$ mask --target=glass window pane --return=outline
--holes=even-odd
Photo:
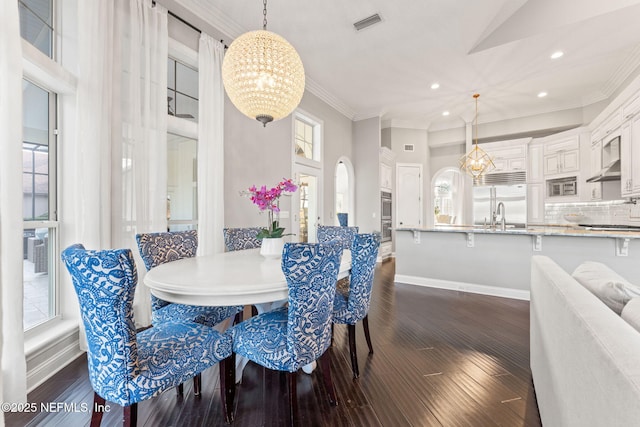
[[[23,189],[23,218],[27,220],[43,220],[49,218],[49,155],[48,151],[50,125],[49,99],[50,93],[30,82],[23,80]]]
[[[49,160],[48,151],[45,146],[45,151],[34,151],[34,163],[35,169],[34,169],[36,173],[47,174],[48,172],[48,164]]]
[[[195,221],[197,218],[197,141],[192,139],[172,134],[168,134],[167,140],[168,146],[167,160],[168,162],[167,169],[168,173],[167,180],[167,192],[168,196],[167,205],[167,216],[169,221],[190,221],[190,229],[194,228]],[[175,224],[170,224],[170,229],[181,229]]]
[[[49,26],[52,27],[52,11],[53,7],[52,0],[20,0],[20,2],[29,9],[44,22]]]
[[[23,233],[23,279],[24,295],[23,299],[24,309],[23,321],[25,330],[52,318],[54,314],[53,284],[50,280],[49,270],[53,254],[53,239],[48,237],[54,234],[54,228],[36,228],[34,229],[25,229]]]
[[[198,78],[198,72],[195,70],[177,61],[176,68],[176,89],[177,91],[196,99],[199,97],[198,90],[199,85]]]
[[[176,93],[175,113],[176,117],[188,119],[194,121],[198,121],[198,100],[192,98],[181,94],[182,93]]]
[[[170,115],[175,115],[175,106],[176,94],[174,90],[168,89],[167,92],[168,112],[166,112]]]
[[[168,66],[167,73],[168,71],[167,80],[168,88],[170,89],[174,89],[175,91],[175,67],[176,61],[171,58],[168,58],[167,68]]]
[[[26,7],[24,2],[19,3],[20,23],[20,29],[22,37],[46,55],[52,58],[52,46],[53,32],[50,22],[51,16],[50,9],[44,13],[44,20],[34,13],[34,9]],[[37,7],[36,10],[46,9],[45,5],[42,7]],[[49,3],[47,2],[34,2],[29,3]]]

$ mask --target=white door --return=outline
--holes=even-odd
[[[396,227],[400,228],[413,227],[422,227],[423,210],[422,193],[422,165],[418,164],[411,164],[407,163],[403,164],[396,164],[397,179],[396,184]]]
[[[292,202],[292,209],[294,212],[292,225],[297,238],[293,237],[292,241],[307,242],[316,242],[317,225],[321,222],[321,187],[319,178],[321,171],[316,169],[298,166],[298,172],[294,173],[294,180],[299,186],[298,191],[295,192]]]

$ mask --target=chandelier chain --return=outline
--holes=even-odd
[[[263,30],[267,31],[267,0],[263,0]]]

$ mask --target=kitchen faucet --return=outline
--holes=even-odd
[[[497,215],[500,214],[501,216],[501,230],[504,231],[506,230],[505,208],[505,207],[503,203],[504,202],[499,202],[497,206],[496,210],[493,215],[494,221],[494,225],[497,218]]]

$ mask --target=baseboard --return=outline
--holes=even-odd
[[[78,330],[77,326],[70,330],[66,331],[52,340],[40,345],[36,351],[31,351],[27,356],[27,391],[30,392],[43,383],[75,359],[84,353],[79,347]]]
[[[469,283],[427,278],[422,277],[396,274],[393,282],[450,290],[466,292],[493,296],[530,301],[530,291],[508,288],[489,286]]]

